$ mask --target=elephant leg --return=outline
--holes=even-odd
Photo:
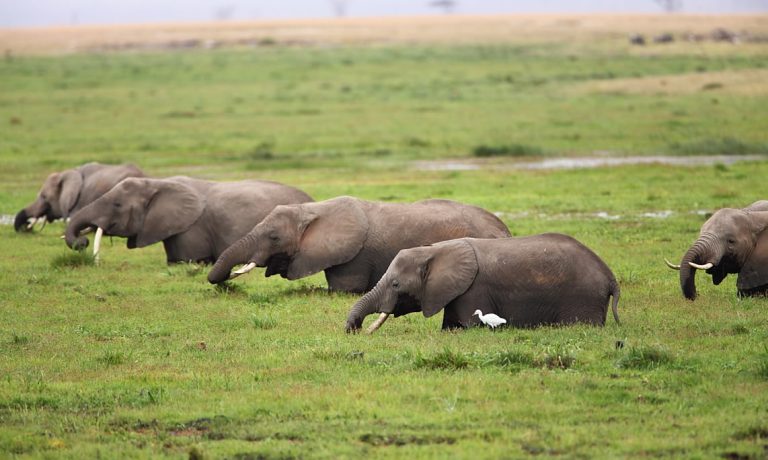
[[[605,322],[605,317],[607,313],[607,299],[593,299],[575,306],[569,305],[570,308],[565,308],[559,311],[555,323],[563,325],[570,325],[578,323],[588,324],[598,326],[604,326]]]
[[[479,318],[471,314],[477,309],[481,309],[485,314],[491,310],[486,306],[486,302],[474,298],[470,292],[455,299],[444,308],[444,313],[442,325],[442,330],[462,329],[479,324]]]
[[[332,291],[339,291],[357,293],[363,293],[371,289],[374,286],[369,286],[370,269],[355,259],[347,263],[325,269],[325,274],[329,289]]]
[[[750,289],[738,289],[738,297],[763,297],[768,296],[768,285],[764,285],[759,287]]]
[[[183,263],[187,262],[206,263],[206,264],[215,262],[211,249],[206,238],[203,238],[191,232],[185,232],[171,237],[163,241],[164,246],[168,263]]]

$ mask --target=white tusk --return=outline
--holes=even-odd
[[[696,264],[692,262],[689,262],[689,265],[694,268],[703,270],[707,270],[713,267],[713,265],[712,263],[708,263],[703,265]]]
[[[87,227],[79,232],[79,236],[83,236],[88,234],[92,232],[93,230],[93,228],[91,227]]]
[[[664,260],[667,266],[672,269],[676,270],[680,270],[680,265],[677,265],[672,263],[665,258],[664,259]]]
[[[229,278],[230,279],[236,278],[236,277],[247,273],[254,269],[256,267],[256,263],[252,262],[245,265],[236,271],[232,272],[232,273]]]
[[[36,217],[32,218],[30,218],[28,219],[27,230],[29,230],[33,229],[33,228],[38,221],[38,218]]]
[[[382,313],[379,317],[375,322],[370,325],[366,332],[369,334],[371,334],[381,327],[381,326],[387,319],[389,315],[389,313]]]
[[[101,241],[103,234],[103,229],[100,227],[98,227],[94,238],[93,255],[96,262],[98,262],[99,258],[99,253]]]

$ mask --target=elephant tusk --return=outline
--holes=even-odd
[[[381,327],[381,326],[387,319],[389,315],[389,313],[382,313],[379,317],[375,322],[370,325],[366,332],[369,334],[371,334]]]
[[[256,267],[256,263],[252,262],[245,265],[236,271],[232,272],[229,279],[233,279],[239,276],[247,273],[254,269]]]
[[[703,265],[701,265],[691,262],[689,262],[689,265],[694,268],[703,270],[707,270],[713,267],[713,265],[711,262]]]
[[[28,219],[27,230],[32,230],[38,221],[38,218],[36,217],[32,218],[30,218]]]
[[[100,227],[98,227],[94,238],[93,255],[94,258],[97,263],[99,259],[99,253],[101,240],[103,235],[103,229]]]
[[[84,236],[92,232],[93,230],[93,228],[91,227],[87,227],[79,232],[79,236]]]
[[[665,257],[664,260],[666,264],[670,269],[679,270],[681,269],[681,266],[672,263],[668,260]]]

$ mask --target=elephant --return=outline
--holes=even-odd
[[[479,207],[441,199],[430,199],[412,203],[391,203],[373,202],[345,196],[314,203],[279,206],[250,232],[221,255],[209,273],[208,281],[215,284],[247,272],[256,267],[266,267],[266,277],[278,274],[287,279],[296,280],[324,270],[329,290],[361,293],[371,289],[385,272],[388,265],[401,249],[467,236],[490,238],[509,237],[510,233],[506,225],[493,214]],[[246,266],[230,275],[230,270],[236,265],[248,262]]]
[[[133,164],[107,165],[91,162],[75,168],[50,174],[45,181],[35,201],[24,208],[16,214],[14,225],[15,231],[19,232],[32,230],[36,222],[42,219],[44,223],[67,218],[72,214],[100,197],[125,178],[130,177],[144,177],[144,173]]]
[[[442,329],[463,329],[481,323],[476,311],[494,314],[505,320],[509,326],[528,328],[543,325],[566,325],[576,323],[604,326],[610,297],[614,320],[619,324],[618,307],[620,287],[609,267],[591,250],[572,237],[556,233],[546,233],[532,236],[496,239],[462,238],[399,251],[380,281],[351,308],[346,321],[346,332],[357,332],[361,327],[365,317],[376,312],[381,314],[367,331],[372,332],[379,328],[389,315],[400,316],[420,310],[426,318],[444,310]]]
[[[176,176],[164,179],[136,178],[125,179],[104,195],[72,215],[65,234],[66,244],[73,249],[82,249],[88,246],[88,239],[80,235],[82,230],[97,227],[106,235],[126,237],[128,249],[141,248],[162,241],[168,263],[183,262],[212,263],[228,247],[248,232],[278,205],[312,201],[311,197],[297,188],[271,181],[249,180],[234,182],[214,182],[181,176]],[[95,247],[98,243],[98,232]]]
[[[684,297],[693,301],[697,296],[695,281],[696,270],[705,270],[707,274],[711,275],[713,284],[719,285],[728,274],[738,273],[737,290],[739,296],[765,295],[768,291],[768,224],[768,201],[760,200],[743,209],[725,208],[718,210],[703,224],[698,238],[683,255],[680,265],[674,265],[667,261],[667,265],[671,268],[679,270],[680,284]]]

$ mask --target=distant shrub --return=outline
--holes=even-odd
[[[262,142],[257,145],[246,153],[246,157],[250,160],[270,160],[275,158],[274,150],[275,146],[273,142]]]
[[[112,352],[108,351],[101,356],[97,358],[97,362],[104,365],[108,367],[118,365],[124,364],[126,361],[126,357],[123,353],[119,352]]]
[[[508,350],[492,354],[484,359],[483,364],[505,368],[516,369],[530,367],[538,367],[538,364],[532,354],[516,350]]]
[[[261,315],[253,314],[251,318],[253,326],[258,329],[265,329],[263,330],[271,329],[277,326],[277,322],[272,316],[268,315]]]
[[[768,346],[766,346],[763,353],[759,356],[757,366],[757,374],[762,378],[768,380]]]
[[[68,252],[55,257],[51,262],[51,268],[73,268],[83,266],[93,266],[95,263],[95,258],[90,252],[82,251],[71,251],[73,252]]]
[[[686,143],[672,143],[669,147],[672,152],[681,155],[736,155],[759,154],[768,154],[768,143],[750,143],[731,137],[726,137],[718,139],[702,139],[694,142]]]
[[[570,351],[561,346],[557,346],[547,350],[543,358],[543,364],[550,369],[569,369],[576,363],[576,359]]]
[[[723,88],[724,86],[722,83],[718,82],[711,82],[703,85],[701,88],[702,91],[707,91],[719,89]]]
[[[444,349],[444,350],[432,356],[417,356],[415,360],[415,367],[420,368],[434,370],[456,370],[468,368],[471,363],[469,357],[459,352],[455,352],[449,349]]]
[[[509,144],[507,145],[493,146],[481,145],[474,148],[472,152],[474,156],[481,157],[508,156],[538,156],[543,154],[543,150],[538,147],[520,144]]]
[[[659,366],[672,363],[674,360],[673,356],[667,351],[658,347],[645,346],[641,347],[633,347],[629,349],[628,353],[617,362],[617,366],[621,368],[634,369],[650,369],[659,367]]]
[[[11,340],[11,344],[19,346],[28,344],[30,342],[30,338],[26,336],[13,333],[12,336]]]

